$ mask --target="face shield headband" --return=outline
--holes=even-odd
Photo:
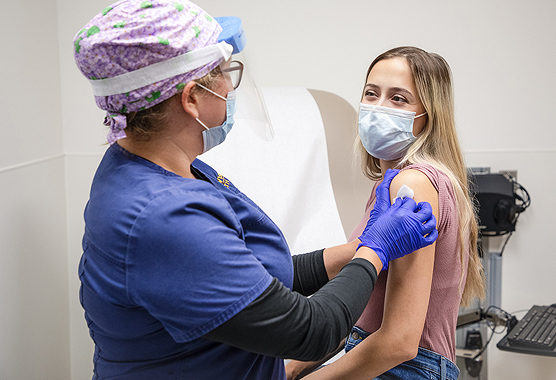
[[[234,17],[216,17],[215,20],[224,28],[218,38],[218,42],[225,42],[233,46],[233,59],[242,62],[244,67],[242,67],[243,77],[241,84],[237,89],[237,111],[235,115],[236,124],[241,127],[248,126],[255,135],[265,141],[272,141],[274,138],[274,132],[266,106],[263,95],[259,89],[251,70],[251,66],[247,55],[244,50],[246,44],[246,40],[241,19]]]
[[[215,61],[221,62],[226,61],[231,57],[232,53],[233,47],[225,42],[224,42],[194,50],[179,56],[153,64],[144,68],[130,72],[114,77],[90,81],[95,96],[107,96],[125,93],[144,87],[181,74],[189,72]]]

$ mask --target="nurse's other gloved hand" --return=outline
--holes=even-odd
[[[436,229],[436,220],[432,212],[432,208],[428,202],[421,202],[418,204],[411,198],[397,199],[392,206],[385,211],[372,225],[368,223],[362,234],[359,238],[361,242],[357,247],[365,246],[371,248],[379,257],[383,265],[383,270],[387,270],[389,261],[402,257],[408,254],[433,243],[439,235]]]
[[[387,169],[384,175],[383,181],[377,186],[376,191],[376,199],[374,207],[370,214],[367,226],[371,225],[391,206],[390,199],[390,190],[389,192],[390,185],[394,177],[398,174],[400,170],[396,169]]]

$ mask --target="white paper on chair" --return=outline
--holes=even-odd
[[[237,120],[224,143],[199,157],[228,179],[241,191],[249,197],[281,228],[293,254],[301,253],[345,243],[346,239],[334,197],[329,171],[325,133],[321,116],[313,97],[304,87],[261,87],[261,92],[264,97],[275,134],[274,141],[265,141],[258,137],[242,120]]]

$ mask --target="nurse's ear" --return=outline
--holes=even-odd
[[[198,91],[195,91],[196,83],[195,81],[189,81],[183,89],[181,96],[181,104],[184,111],[194,118],[199,118],[199,101],[200,95]]]

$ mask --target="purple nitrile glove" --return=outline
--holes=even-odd
[[[398,174],[400,170],[396,169],[387,169],[384,175],[383,181],[378,185],[375,192],[376,196],[375,204],[373,209],[370,213],[370,216],[368,221],[367,226],[371,225],[391,206],[390,199],[390,193],[389,188],[392,181],[394,177]]]
[[[383,265],[383,270],[387,270],[389,261],[402,257],[408,254],[433,243],[439,235],[436,229],[436,219],[432,212],[432,206],[427,202],[421,202],[418,204],[411,198],[404,199],[398,199],[380,216],[371,225],[369,221],[365,229],[359,238],[361,242],[357,247],[365,246],[373,249],[380,259]]]

